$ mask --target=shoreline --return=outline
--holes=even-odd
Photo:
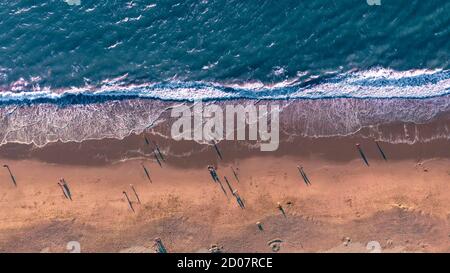
[[[362,135],[367,134],[385,142],[404,142],[425,141],[436,138],[449,138],[450,118],[450,96],[440,98],[415,101],[406,99],[378,100],[339,99],[321,100],[291,100],[283,101],[235,100],[223,102],[215,102],[203,103],[207,105],[212,104],[218,106],[224,111],[229,106],[240,105],[246,107],[268,106],[275,102],[280,108],[280,129],[286,136],[323,137]],[[175,119],[170,117],[170,109],[179,104],[160,101],[138,100],[125,100],[89,105],[65,106],[61,107],[47,104],[18,107],[0,107],[0,114],[3,118],[0,128],[0,137],[2,146],[12,143],[33,143],[37,146],[42,147],[49,143],[60,142],[64,143],[89,141],[93,139],[100,140],[108,138],[125,139],[131,135],[152,132],[167,137],[171,136],[169,128]],[[412,131],[417,129],[420,134],[411,136],[402,130],[402,126],[411,127]],[[390,125],[393,130],[394,134],[388,130]]]
[[[137,135],[131,135],[123,140],[113,139],[90,140],[79,143],[71,142],[67,143],[55,142],[42,147],[34,147],[33,145],[11,144],[0,146],[0,159],[13,160],[36,160],[53,164],[89,166],[90,165],[99,166],[112,164],[117,162],[142,158],[154,160],[153,150],[152,146],[145,143],[144,136],[156,142],[168,159],[167,164],[182,168],[196,167],[200,165],[195,163],[197,159],[208,158],[212,162],[219,161],[212,145],[202,144],[192,141],[183,140],[179,141],[169,140],[161,137],[157,134],[145,133]],[[224,156],[224,162],[231,162],[253,157],[269,157],[294,156],[299,155],[311,157],[317,157],[329,162],[347,162],[358,158],[359,156],[355,149],[355,144],[360,143],[370,159],[381,159],[380,154],[375,144],[376,138],[368,136],[356,135],[352,136],[308,138],[310,137],[282,137],[277,151],[267,152],[260,151],[258,141],[231,141],[223,140],[217,144]],[[388,158],[394,160],[413,159],[418,161],[433,158],[450,158],[450,152],[447,148],[450,144],[450,139],[438,139],[429,141],[411,144],[403,143],[390,143],[378,141],[387,154]],[[185,158],[191,158],[186,162]]]

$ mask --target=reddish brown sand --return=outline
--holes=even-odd
[[[169,157],[161,169],[150,155],[148,159],[116,160],[87,165],[73,163],[55,164],[51,158],[77,157],[72,144],[49,146],[36,157],[12,159],[3,152],[0,163],[10,165],[18,184],[15,188],[5,168],[0,170],[0,252],[65,252],[68,241],[80,241],[82,252],[133,252],[152,251],[153,239],[160,236],[169,252],[206,252],[211,245],[218,244],[227,252],[271,252],[274,245],[268,242],[275,239],[281,240],[279,252],[354,252],[369,251],[365,248],[370,240],[379,242],[384,252],[418,251],[423,252],[450,252],[450,160],[448,156],[436,157],[435,151],[428,154],[423,150],[437,151],[448,149],[448,142],[419,145],[383,145],[389,161],[382,160],[373,143],[368,140],[363,143],[370,161],[370,167],[365,166],[354,147],[355,139],[332,139],[311,141],[303,140],[303,146],[297,143],[291,147],[306,147],[295,152],[283,145],[278,153],[247,152],[220,144],[225,160],[218,163],[214,150],[210,148],[195,156]],[[207,164],[216,164],[221,180],[225,174],[233,187],[238,190],[246,205],[245,210],[240,208],[224,182],[228,197],[224,194],[219,185],[213,182],[206,168]],[[57,183],[63,176],[71,188],[73,201],[66,200]],[[295,166],[302,164],[313,185],[306,187]],[[136,211],[130,211],[122,192],[126,190]],[[153,183],[148,182],[140,163],[148,167]],[[134,184],[142,203],[137,203],[129,184]],[[240,182],[236,181],[229,167],[238,168]],[[284,217],[277,207],[277,202],[281,203],[286,213]],[[262,223],[263,231],[258,230],[257,221]],[[110,145],[112,154],[116,146]]]

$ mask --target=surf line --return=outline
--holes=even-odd
[[[171,109],[171,118],[177,118],[171,126],[171,135],[174,140],[194,140],[200,142],[209,142],[215,144],[216,151],[221,159],[222,155],[217,147],[217,141],[224,140],[251,140],[260,141],[260,151],[274,151],[278,149],[279,143],[279,116],[280,108],[278,104],[270,104],[270,111],[268,105],[235,105],[229,104],[222,107],[215,104],[209,104],[204,107],[201,100],[195,101],[192,107],[185,105],[179,105]],[[248,139],[246,139],[247,135],[247,126],[248,128]]]

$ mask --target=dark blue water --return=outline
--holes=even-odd
[[[336,75],[353,70],[366,71],[376,68],[390,69],[396,71],[412,71],[420,69],[441,69],[446,70],[450,68],[450,1],[440,1],[382,0],[380,6],[369,6],[365,0],[273,1],[242,1],[228,0],[206,1],[178,1],[109,0],[105,1],[81,0],[81,5],[69,5],[62,0],[43,1],[21,0],[5,0],[0,3],[0,87],[5,91],[27,91],[46,88],[53,90],[87,86],[101,86],[120,76],[120,84],[134,84],[168,82],[208,82],[221,84],[259,82],[269,85],[291,79],[304,85],[313,79]],[[446,93],[444,87],[439,94]]]

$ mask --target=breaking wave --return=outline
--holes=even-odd
[[[300,72],[298,78],[274,84],[266,84],[255,82],[240,84],[224,84],[200,82],[173,82],[126,85],[126,76],[104,81],[101,86],[90,86],[60,90],[39,87],[22,80],[13,84],[11,89],[0,92],[0,145],[12,142],[31,144],[42,146],[55,141],[69,142],[74,141],[79,142],[90,139],[116,138],[121,139],[133,133],[138,134],[166,120],[167,116],[162,117],[166,110],[175,104],[189,102],[199,99],[224,103],[229,100],[239,100],[243,103],[253,103],[260,100],[279,100],[284,107],[279,119],[283,129],[293,135],[320,137],[351,134],[363,128],[396,122],[419,123],[428,123],[436,117],[450,113],[450,70],[427,70],[397,71],[379,68],[366,71],[356,71],[345,73],[329,73],[318,77]],[[402,133],[376,137],[394,142],[424,141],[436,138],[450,138],[448,122],[444,122],[436,132],[415,134],[413,140]]]
[[[139,84],[124,84],[121,80],[125,79],[106,81],[100,86],[89,86],[57,90],[49,88],[42,88],[22,80],[13,84],[10,90],[0,91],[0,105],[40,104],[45,103],[63,105],[101,103],[114,100],[143,99],[154,99],[168,101],[221,100],[248,99],[282,100],[289,99],[359,98],[364,99],[380,99],[399,98],[416,99],[438,97],[450,94],[450,70],[415,70],[402,72],[379,68],[366,71],[358,71],[339,74],[330,73],[321,76],[309,75],[304,75],[294,79],[274,84],[265,84],[258,82],[239,84],[225,84],[202,82],[170,82]]]

